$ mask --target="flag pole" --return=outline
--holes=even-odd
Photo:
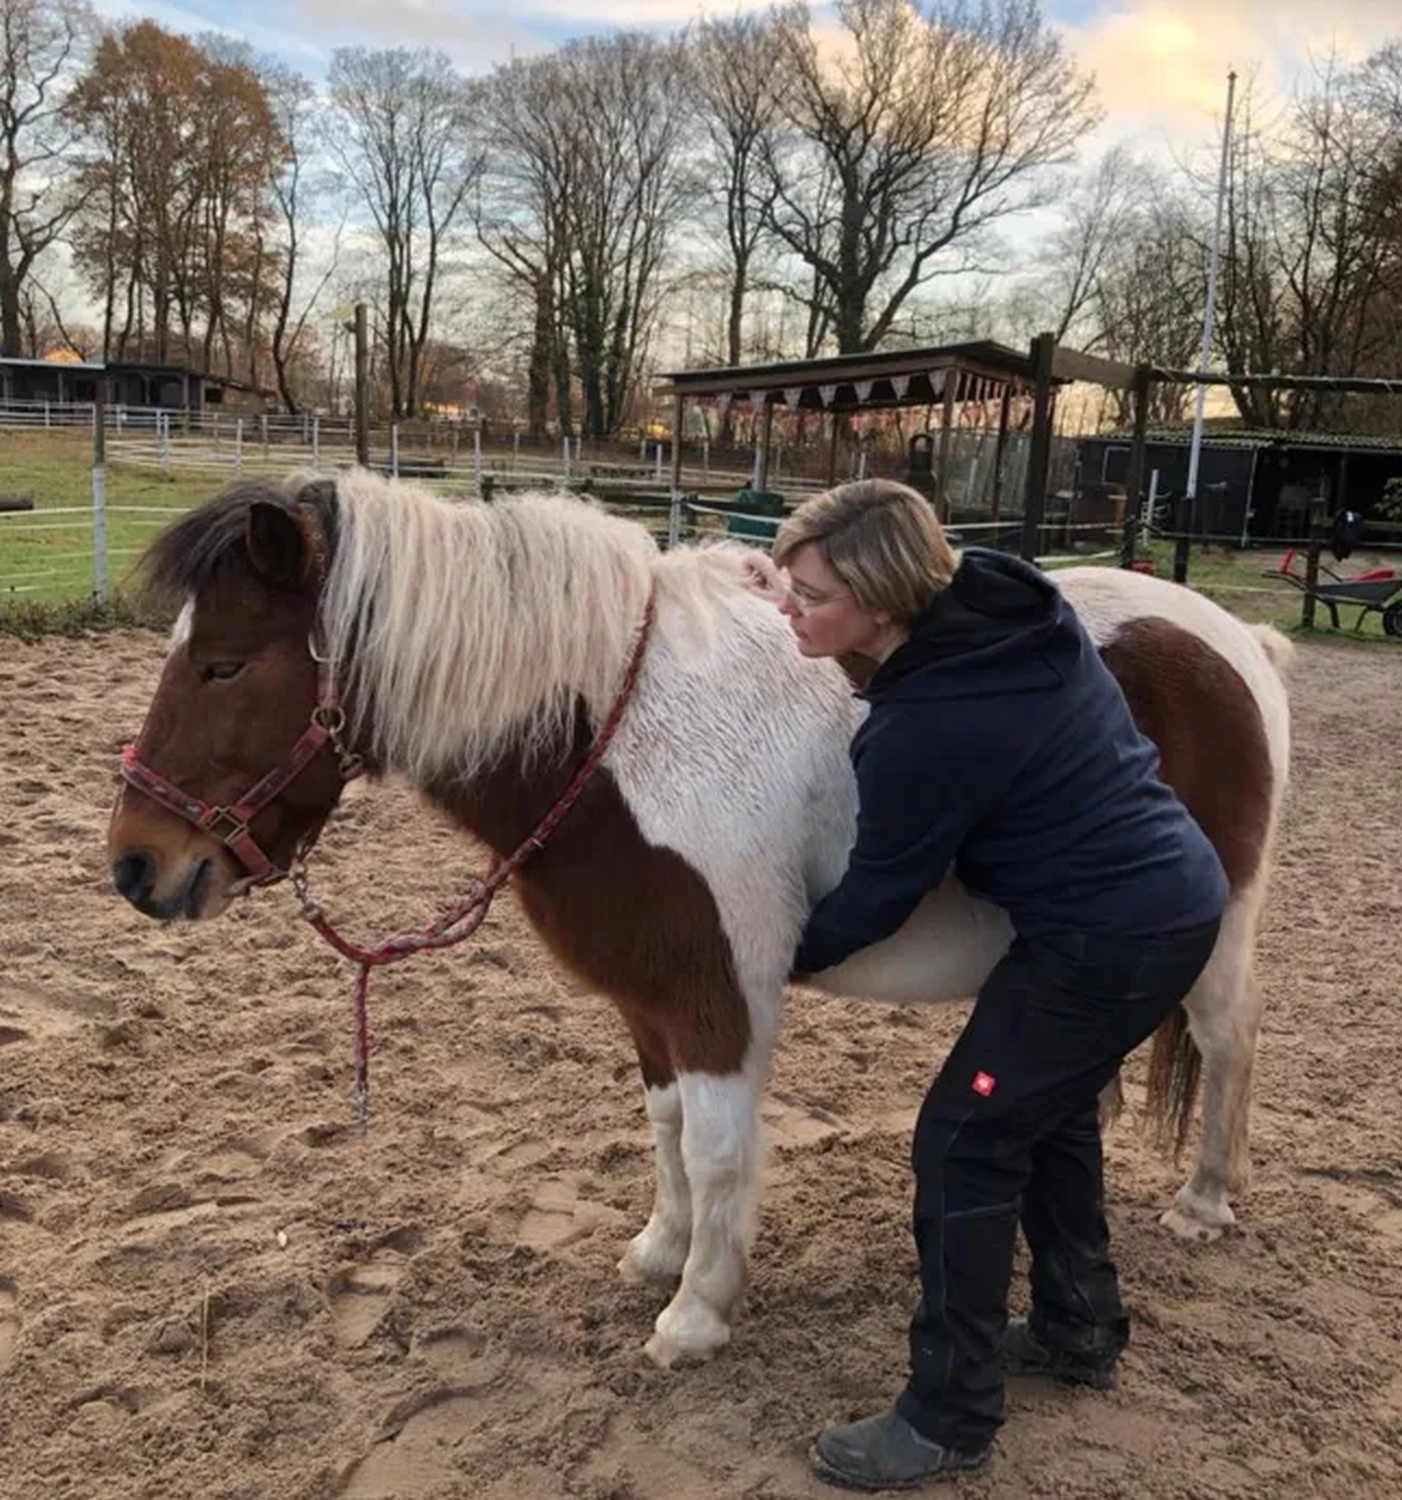
[[[1220,242],[1224,202],[1228,175],[1236,75],[1234,70],[1228,73],[1227,98],[1214,226],[1211,244],[1198,374],[1205,377],[1208,373],[1215,321],[1215,305],[1220,256]],[[1196,406],[1185,495],[1188,531],[1191,536],[1195,506],[1207,387],[1200,381],[1196,387]]]

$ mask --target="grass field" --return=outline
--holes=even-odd
[[[130,622],[140,617],[129,597],[133,569],[145,544],[172,516],[209,496],[234,473],[232,469],[181,469],[179,448],[174,449],[169,477],[152,468],[122,463],[118,446],[109,447],[106,480],[109,575],[114,603],[105,612],[93,609],[94,573],[90,435],[86,432],[0,432],[0,493],[30,492],[35,500],[34,512],[0,516],[0,631],[34,634],[46,629]],[[1298,630],[1302,598],[1286,585],[1269,582],[1261,573],[1279,561],[1279,552],[1194,551],[1190,562],[1189,583],[1242,617]],[[1155,541],[1146,549],[1161,576],[1171,576],[1172,544]],[[1376,614],[1364,626],[1363,640],[1384,640]],[[287,469],[305,461],[300,453],[287,454]],[[1344,610],[1345,627],[1351,626],[1355,611]],[[1331,637],[1322,609],[1319,622]]]

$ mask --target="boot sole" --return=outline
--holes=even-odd
[[[988,1462],[991,1455],[988,1451],[976,1457],[961,1460],[907,1480],[873,1480],[834,1467],[820,1455],[815,1443],[809,1450],[809,1460],[817,1477],[827,1484],[860,1493],[875,1493],[894,1490],[913,1491],[928,1485],[955,1479],[982,1469]]]

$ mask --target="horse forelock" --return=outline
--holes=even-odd
[[[148,590],[171,601],[191,599],[222,577],[252,572],[246,541],[249,514],[254,504],[270,504],[294,514],[300,505],[312,508],[330,550],[334,551],[336,528],[336,489],[333,481],[299,478],[282,483],[255,480],[241,481],[225,487],[214,498],[179,517],[148,546],[137,568]]]

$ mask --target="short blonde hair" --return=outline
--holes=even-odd
[[[929,502],[915,489],[891,479],[874,479],[842,484],[805,502],[781,523],[773,545],[773,558],[782,567],[801,548],[811,543],[864,609],[885,611],[903,624],[917,619],[952,578],[959,562]]]

